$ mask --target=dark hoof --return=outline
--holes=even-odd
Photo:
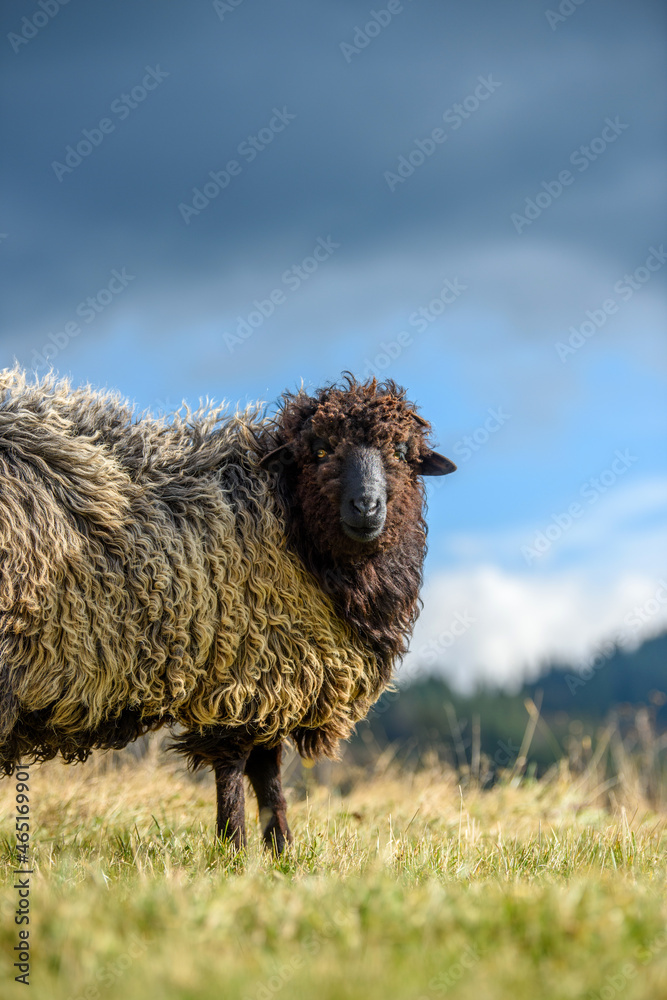
[[[286,820],[283,816],[273,816],[263,830],[263,840],[266,848],[272,851],[275,856],[282,854],[287,844],[293,842],[293,837]]]

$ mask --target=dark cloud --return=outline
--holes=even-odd
[[[586,1],[552,31],[544,12],[558,4],[443,4],[413,0],[348,63],[341,48],[371,16],[363,3],[300,2],[289,6],[246,0],[220,19],[211,2],[82,4],[72,0],[15,53],[8,36],[40,7],[26,3],[3,8],[4,150],[7,197],[3,213],[6,329],[20,332],[56,323],[115,267],[127,265],[141,274],[142,295],[158,298],[173,285],[245,272],[252,276],[274,266],[276,246],[287,259],[321,233],[335,232],[343,244],[342,259],[369,258],[389,247],[407,250],[428,246],[436,256],[457,246],[513,239],[510,216],[569,164],[569,154],[599,134],[609,116],[630,126],[522,239],[548,238],[629,262],[653,239],[664,196],[657,169],[663,152],[661,135],[664,10],[660,4]],[[442,123],[442,114],[474,92],[480,76],[501,85],[462,123],[418,170],[392,193],[382,175]],[[242,171],[208,208],[186,226],[177,208],[232,158],[241,159]],[[51,165],[107,116],[115,127],[82,163],[58,181]],[[238,144],[269,124],[275,106],[297,116],[251,164],[238,157]],[[124,120],[110,110],[114,101],[140,84],[148,65],[169,74]]]

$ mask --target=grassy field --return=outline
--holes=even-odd
[[[127,756],[99,757],[77,768],[54,763],[29,769],[33,873],[30,889],[31,996],[46,1000],[118,1000],[333,998],[436,1000],[442,996],[480,1000],[562,1000],[566,998],[648,1000],[667,999],[667,816],[659,805],[650,808],[630,781],[607,788],[592,770],[573,778],[565,764],[538,783],[511,776],[488,791],[458,784],[456,777],[436,764],[407,775],[380,759],[373,775],[343,774],[344,795],[336,790],[342,771],[323,770],[319,781],[294,758],[290,765],[290,818],[297,845],[277,862],[261,849],[254,800],[248,806],[250,840],[247,855],[235,856],[213,840],[214,790],[211,779],[195,782],[154,748],[140,763]],[[11,966],[19,929],[14,922],[18,893],[13,887],[15,780],[0,783],[3,883],[2,896],[0,997],[26,996]]]

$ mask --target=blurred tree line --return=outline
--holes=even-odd
[[[655,734],[667,734],[667,633],[646,641],[633,652],[615,645],[608,648],[583,669],[556,662],[546,666],[540,677],[513,693],[481,687],[468,696],[455,692],[444,680],[432,676],[383,695],[364,723],[360,724],[351,749],[354,757],[360,761],[392,743],[397,747],[397,755],[407,762],[434,754],[461,770],[486,775],[489,781],[498,770],[527,767],[539,775],[564,756],[573,757],[573,745],[588,747],[604,727],[614,726],[628,746],[642,739],[637,730],[638,711]]]

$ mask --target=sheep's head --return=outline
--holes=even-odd
[[[278,474],[291,501],[295,501],[311,542],[322,552],[326,551],[339,558],[359,558],[394,546],[409,527],[422,525],[423,489],[420,476],[448,474],[457,466],[431,448],[428,441],[429,424],[405,398],[405,391],[392,382],[378,383],[376,378],[361,384],[348,375],[345,388],[327,387],[311,397],[304,392],[286,395],[277,419],[273,446],[261,460],[264,466]]]

